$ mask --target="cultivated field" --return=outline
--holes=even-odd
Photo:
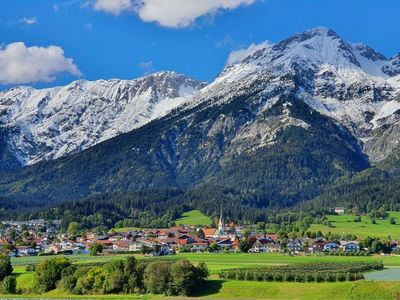
[[[376,237],[387,238],[389,234],[392,239],[400,239],[400,212],[389,212],[390,216],[396,220],[396,224],[390,224],[389,218],[383,219],[376,219],[376,224],[372,224],[371,219],[367,217],[363,216],[360,222],[354,222],[355,216],[353,215],[327,215],[328,219],[332,222],[333,228],[320,224],[314,224],[310,227],[309,231],[320,231],[325,234],[329,232],[341,235],[352,234],[356,235],[359,238],[365,238],[368,236],[372,237]]]

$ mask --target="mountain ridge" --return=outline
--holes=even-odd
[[[141,126],[154,119],[161,117],[185,102],[187,98],[202,88],[206,84],[174,72],[159,72],[144,77],[132,80],[99,80],[95,81],[77,80],[66,86],[38,90],[30,87],[20,87],[8,90],[0,93],[0,124],[9,132],[8,149],[13,152],[22,165],[34,164],[39,161],[57,158],[72,153],[81,151],[121,133],[129,131]]]
[[[399,101],[400,75],[391,76],[385,73],[370,74],[378,70],[370,66],[386,65],[389,60],[368,48],[354,45],[344,41],[331,30],[318,28],[292,37],[286,40],[258,51],[237,64],[227,67],[214,81],[186,99],[185,103],[164,116],[126,133],[121,134],[80,152],[65,156],[53,161],[45,161],[22,169],[4,173],[0,181],[0,194],[4,199],[31,203],[38,206],[83,199],[98,195],[137,191],[178,189],[181,194],[172,200],[171,205],[189,204],[197,207],[210,208],[222,201],[236,208],[282,208],[315,198],[339,178],[368,169],[372,163],[383,160],[399,150]],[[137,204],[128,201],[132,207],[125,203],[132,210],[139,209]],[[157,205],[155,199],[140,208]],[[363,56],[370,64],[359,60]],[[368,66],[368,71],[361,67]]]

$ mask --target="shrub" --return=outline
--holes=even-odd
[[[1,281],[7,276],[11,275],[13,271],[13,268],[11,264],[10,258],[8,255],[4,254],[0,254],[0,281]]]
[[[26,272],[34,272],[36,270],[36,266],[32,264],[28,265],[26,267]]]
[[[77,281],[77,279],[72,275],[68,275],[70,276],[65,276],[61,279],[60,284],[61,288],[62,288],[66,291],[70,293],[74,293],[75,288]]]
[[[294,276],[294,280],[297,282],[304,282],[304,278],[302,274],[297,274]]]
[[[283,275],[280,273],[275,273],[273,276],[273,278],[274,280],[279,282],[282,281],[283,281]]]
[[[70,261],[65,258],[52,258],[41,262],[37,267],[35,273],[34,279],[36,288],[41,292],[46,292],[50,290],[55,289],[58,282],[61,278],[62,273],[65,269],[71,265]]]
[[[318,282],[324,282],[325,280],[325,278],[322,273],[316,273],[315,276],[315,281]]]
[[[306,274],[305,279],[306,282],[311,282],[315,281],[315,275],[311,273],[307,273],[309,274]]]
[[[3,280],[2,286],[4,292],[10,294],[14,294],[16,293],[16,289],[17,283],[16,278],[13,276],[6,276]]]

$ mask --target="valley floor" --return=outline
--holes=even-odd
[[[211,272],[210,278],[207,282],[206,287],[193,298],[200,299],[315,299],[372,299],[396,299],[400,294],[400,281],[370,281],[364,280],[353,282],[317,283],[273,282],[260,282],[225,280],[219,279],[217,274],[220,269],[241,268],[255,266],[295,263],[303,263],[319,261],[323,262],[336,261],[344,262],[349,261],[361,261],[382,260],[386,266],[400,266],[400,257],[392,256],[346,257],[320,256],[313,255],[305,256],[290,256],[279,254],[206,254],[178,254],[177,258],[186,258],[195,264],[202,261],[207,263]],[[15,298],[66,298],[87,299],[91,298],[100,299],[165,299],[163,295],[112,295],[74,296],[66,294],[58,289],[42,295],[9,295],[6,299]],[[32,258],[19,258],[13,260],[14,266],[14,273],[17,277],[18,288],[28,288],[33,287],[33,272],[26,272],[26,265],[32,263],[33,258],[35,264],[47,257],[36,257]],[[96,261],[107,261],[124,257],[123,255],[116,257],[104,256],[94,257],[82,255],[76,257],[68,256],[77,263],[84,263]],[[142,256],[137,257],[141,259],[146,259]]]

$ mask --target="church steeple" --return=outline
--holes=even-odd
[[[223,208],[221,203],[220,214],[220,216],[218,226],[218,230],[217,228],[218,235],[223,235],[225,230],[224,227],[223,212]]]
[[[218,227],[220,230],[223,226],[223,222],[224,224],[223,219],[223,213],[222,206],[221,204],[220,211],[220,216],[218,226]]]

